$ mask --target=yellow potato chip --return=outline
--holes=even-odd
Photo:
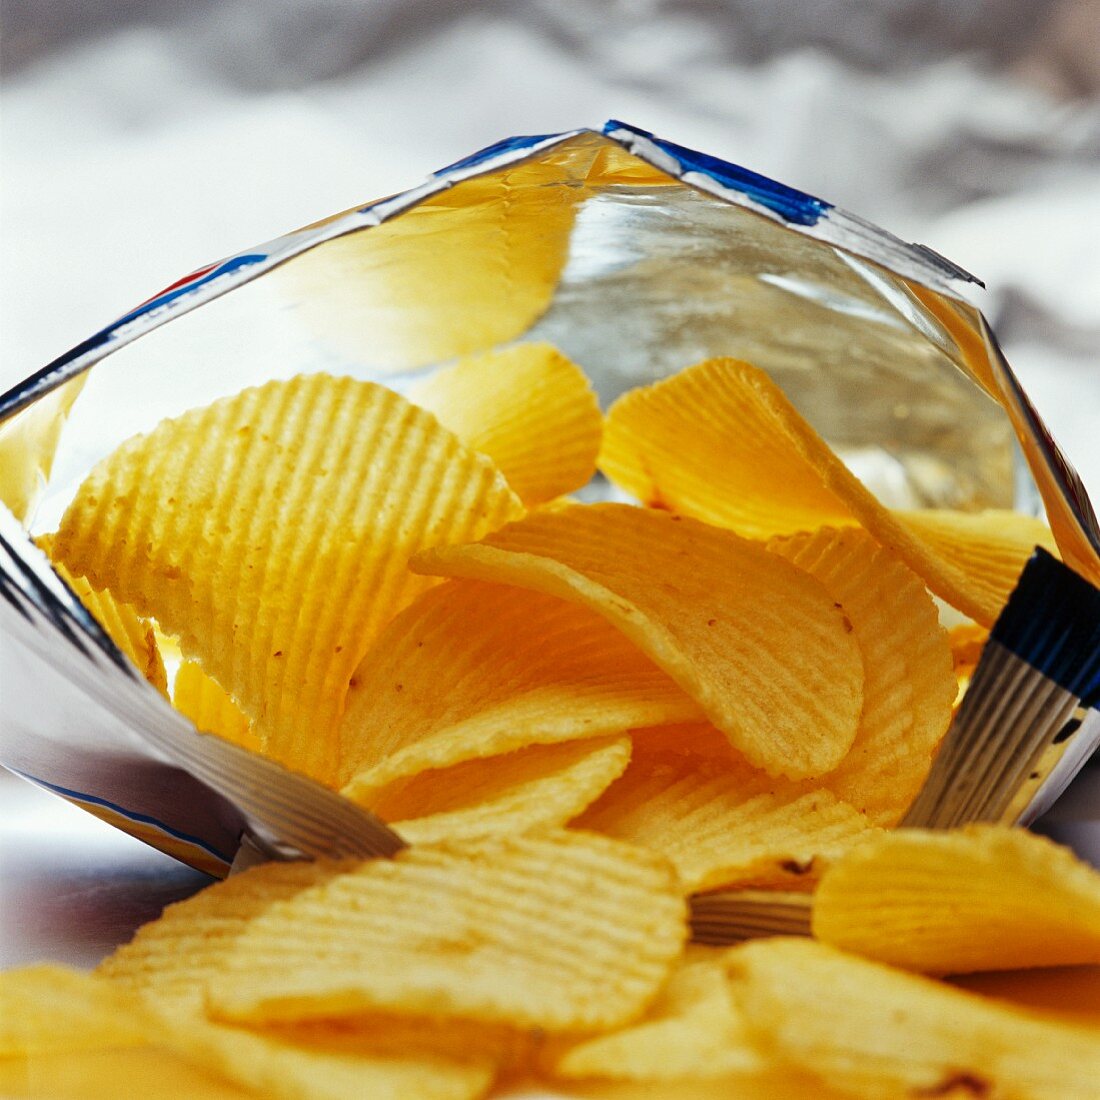
[[[840,948],[906,968],[941,973],[1100,963],[1100,872],[1080,862],[1070,851],[1025,830],[989,825],[972,825],[956,831],[901,830],[879,837],[840,859],[825,872],[817,892],[813,915],[813,935]]]
[[[159,1041],[237,1082],[272,1097],[421,1096],[455,1100],[481,1095],[489,1086],[496,1066],[505,1062],[515,1038],[505,1032],[380,1017],[360,1018],[339,1024],[276,1028],[260,1034],[204,1019],[205,988],[213,975],[219,971],[236,937],[269,906],[358,865],[354,862],[274,863],[264,864],[220,882],[169,908],[99,966],[100,980],[108,979],[118,990],[138,993],[157,1020]]]
[[[492,1085],[499,1055],[467,1030],[460,1036],[468,1042],[462,1050],[441,1024],[415,1022],[416,1027],[383,1018],[356,1021],[352,1027],[330,1024],[254,1031],[187,1017],[175,1020],[164,1018],[166,1040],[195,1060],[261,1096],[282,1100],[346,1100],[349,1096],[380,1100],[472,1100],[485,1094]]]
[[[258,1095],[250,1089],[243,1089],[202,1069],[189,1058],[173,1051],[154,1047],[64,1051],[22,1059],[0,1059],[0,1095],[9,1100],[149,1100],[239,1100]],[[301,1093],[296,1093],[293,1100],[299,1100]]]
[[[774,1056],[822,1078],[828,1084],[867,1098],[938,1096],[1018,1098],[1022,1100],[1063,1100],[1095,1096],[1100,1073],[1100,1039],[1096,1030],[1070,1026],[964,992],[924,977],[904,973],[805,939],[778,938],[748,942],[730,952],[728,962],[734,998],[759,1045]]]
[[[818,775],[836,766],[855,738],[862,700],[862,661],[842,614],[820,582],[755,543],[694,520],[623,505],[606,504],[533,514],[476,544],[437,548],[419,555],[412,566],[419,571],[515,584],[584,604],[605,617],[697,701],[709,720],[751,761],[769,772],[798,778]]]
[[[583,155],[572,142],[570,150],[556,151],[461,181],[379,225],[334,238],[272,271],[267,278],[273,287],[286,286],[287,297],[325,343],[334,346],[339,356],[381,373],[398,372],[481,351],[522,336],[550,305],[567,259],[576,212],[592,191],[584,185]],[[586,159],[598,158],[601,151],[593,146]],[[564,173],[573,180],[572,186],[560,186]]]
[[[954,976],[949,980],[951,985],[991,998],[1001,1000],[1073,1023],[1100,1028],[1100,966],[1074,966],[1023,970],[975,972],[970,974]]]
[[[626,769],[632,747],[629,736],[533,746],[490,759],[469,761],[452,767],[422,773],[387,790],[370,808],[411,844],[523,833],[539,827],[563,826],[598,797]]]
[[[27,524],[49,478],[58,444],[70,410],[86,383],[88,375],[82,372],[51,392],[44,394],[0,425],[0,499],[21,523]]]
[[[1015,586],[1021,572],[1037,546],[1041,546],[1057,556],[1059,551],[1049,527],[1041,519],[1005,510],[991,510],[969,513],[944,510],[897,511],[893,515],[933,553],[966,576],[975,593],[998,613]]]
[[[118,601],[107,591],[97,591],[85,577],[73,575],[62,563],[54,560],[53,542],[54,536],[46,535],[35,539],[36,543],[51,559],[53,567],[115,644],[149,682],[163,694],[167,694],[166,672],[157,642],[155,628],[151,623],[140,618],[132,606]]]
[[[493,756],[529,745],[617,733],[629,728],[702,717],[698,705],[615,628],[585,607],[523,589],[466,580],[448,582],[423,594],[384,630],[355,673],[341,727],[341,771],[345,795],[367,806],[390,783],[429,769],[444,768],[472,758]]]
[[[406,569],[410,554],[428,545],[479,537],[522,511],[519,503],[488,459],[467,450],[430,415],[378,385],[323,375],[308,375],[266,384],[162,422],[150,434],[130,439],[91,472],[65,514],[54,545],[61,560],[179,637],[183,656],[198,660],[254,722],[267,754],[322,781],[332,782],[336,768],[336,732],[349,682],[371,639],[388,618],[428,585]]]
[[[418,846],[401,851],[394,859],[369,861],[252,918],[208,985],[208,1008],[220,1017],[252,1022],[337,1017],[374,1010],[403,1015],[451,1016],[555,1031],[605,1028],[623,1024],[643,1011],[665,980],[686,936],[686,909],[670,866],[656,856],[605,838],[562,830],[534,835],[444,846]]]
[[[286,899],[347,869],[353,862],[268,862],[214,884],[188,899],[167,907],[159,918],[141,927],[130,942],[121,946],[98,966],[97,974],[152,1001],[162,1013],[202,1015],[206,982],[221,966],[233,939],[243,931],[249,921],[275,902]]]
[[[809,889],[816,880],[821,859],[838,855],[876,832],[863,815],[829,791],[767,776],[741,761],[644,751],[638,738],[634,758],[624,774],[573,824],[659,851],[673,861],[687,893],[733,886],[760,886]]]
[[[990,512],[975,517],[956,514],[894,513],[883,507],[838,458],[763,371],[734,359],[711,359],[650,387],[626,393],[608,412],[599,466],[613,481],[646,502],[719,524],[753,537],[789,534],[822,526],[861,524],[882,544],[889,547],[943,599],[986,626],[994,622],[1035,542],[1051,546],[1049,530],[1025,517]]]
[[[693,516],[756,539],[854,522],[851,511],[809,463],[808,449],[820,442],[763,372],[737,360],[715,359],[694,366],[656,384],[630,390],[608,409],[598,466],[608,478],[647,505]]]
[[[900,821],[927,777],[934,752],[950,724],[956,687],[950,650],[934,604],[922,581],[899,559],[860,528],[825,529],[771,541],[769,548],[814,575],[843,607],[861,651],[864,670],[863,709],[855,742],[839,766],[820,780],[830,791],[866,814],[875,825],[891,826]]]
[[[0,972],[0,1059],[49,1053],[138,1046],[150,1042],[151,1022],[138,998],[100,978],[59,966],[47,964]]]
[[[462,360],[438,372],[409,392],[410,399],[431,412],[470,448],[488,455],[502,472],[515,493],[529,506],[545,502],[585,486],[594,474],[603,421],[596,395],[583,371],[549,343],[525,343]]]
[[[228,694],[193,661],[182,661],[178,668],[172,690],[172,705],[191,720],[198,730],[215,734],[250,751],[261,752],[262,743],[250,720],[239,708]]]
[[[747,1030],[732,1003],[721,950],[692,946],[679,962],[656,1000],[639,1020],[622,1029],[563,1044],[556,1049],[551,1048],[540,1061],[545,1071],[554,1077],[666,1081],[686,1077],[722,1077],[735,1072],[745,1073],[764,1069],[765,1062],[748,1037]]]

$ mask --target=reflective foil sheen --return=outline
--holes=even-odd
[[[51,531],[89,467],[127,438],[169,416],[268,380],[319,370],[385,382],[397,389],[454,358],[522,339],[550,340],[588,371],[605,407],[621,393],[715,355],[739,357],[766,369],[859,477],[890,506],[1045,509],[1068,565],[1100,582],[1100,534],[1085,494],[1010,371],[981,315],[979,282],[929,250],[909,245],[819,200],[616,121],[602,130],[506,140],[435,175],[420,188],[334,217],[187,276],[0,398],[0,497],[27,532]],[[85,785],[62,765],[66,742],[80,739],[50,707],[50,678],[70,681],[79,652],[57,626],[56,594],[43,594],[25,530],[0,549],[3,613],[34,617],[33,706],[16,701],[0,742],[0,764],[19,738],[23,773],[76,795],[104,797],[92,767]],[[262,812],[207,775],[210,805],[171,775],[185,765],[163,743],[156,749],[117,712],[81,744],[81,753],[112,762],[111,820],[126,828],[128,806],[148,806],[148,768],[164,778],[158,822],[171,831],[173,855],[191,840],[230,859],[244,830],[280,842]],[[127,704],[146,723],[182,724],[158,696]],[[13,632],[2,638],[0,669],[27,665]],[[113,663],[98,661],[96,677],[125,676]],[[68,630],[91,630],[70,607]],[[111,707],[108,689],[87,706]],[[138,764],[128,782],[119,758]],[[157,844],[146,825],[132,830]]]

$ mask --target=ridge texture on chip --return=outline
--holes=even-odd
[[[975,516],[941,513],[895,513],[884,507],[845,466],[764,371],[735,359],[715,358],[696,365],[654,385],[626,393],[608,411],[599,466],[611,480],[644,501],[761,538],[830,526],[861,524],[882,544],[891,548],[944,600],[988,627],[996,619],[1037,541],[1050,548],[1053,540],[1047,527],[1027,517],[1001,512]]]
[[[645,751],[645,733],[636,735],[635,756],[624,774],[574,823],[577,827],[599,832],[659,851],[674,862],[686,893],[736,886],[808,889],[816,880],[821,858],[837,856],[875,832],[865,816],[824,788],[771,777],[729,755],[729,759]]]
[[[350,679],[372,638],[392,615],[428,585],[407,570],[409,556],[428,545],[479,537],[523,510],[490,460],[467,449],[429,414],[379,385],[316,373],[266,384],[162,422],[148,434],[127,441],[92,470],[65,513],[54,545],[60,560],[178,637],[181,650],[224,687],[253,722],[268,755],[324,782],[333,782],[337,761],[336,733]]]
[[[613,1027],[638,1015],[659,991],[686,939],[686,908],[670,865],[653,854],[606,838],[561,830],[457,845],[415,846],[390,859],[366,862],[257,915],[235,941],[223,966],[208,983],[208,1007],[220,1017],[252,1022],[345,1017],[368,1011],[460,1018],[556,1031]]]
[[[421,572],[515,584],[580,603],[605,617],[695,699],[706,716],[750,761],[771,773],[800,778],[818,775],[836,766],[854,741],[862,702],[863,662],[841,611],[819,581],[755,543],[693,519],[622,505],[571,506],[530,515],[475,544],[435,548],[419,555],[412,566]]]
[[[851,952],[910,969],[946,973],[1100,963],[1100,873],[1077,859],[1072,852],[1026,830],[993,825],[972,825],[950,832],[904,829],[885,834],[841,858],[824,874],[815,899],[812,928],[816,937]]]
[[[845,610],[863,658],[864,675],[863,708],[855,741],[840,765],[822,779],[822,784],[881,826],[892,826],[901,819],[927,777],[936,748],[948,728],[957,687],[946,633],[940,625],[937,610],[923,583],[899,558],[859,528],[828,528],[770,541],[768,547],[817,577]]]
[[[437,372],[410,392],[410,399],[433,414],[472,449],[490,456],[518,496],[529,506],[545,502],[584,486],[593,476],[602,433],[603,419],[596,396],[585,373],[549,343],[523,343],[467,358]]]
[[[537,744],[613,734],[634,727],[701,718],[699,707],[619,631],[587,607],[523,589],[468,580],[449,581],[423,594],[385,628],[356,671],[341,726],[341,774],[345,795],[366,805],[389,784],[430,768],[436,769]]]
[[[752,941],[731,952],[728,963],[734,997],[762,1050],[818,1076],[830,1085],[865,1098],[936,1096],[1012,1097],[1021,1100],[1062,1100],[1095,1096],[1100,1073],[1100,1046],[1094,1029],[1072,1026],[851,955],[807,939],[776,939]]]

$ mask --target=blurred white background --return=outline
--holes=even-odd
[[[798,186],[938,250],[984,278],[993,292],[992,320],[1037,403],[1098,497],[1100,493],[1100,444],[1093,429],[1100,404],[1100,0],[616,0],[531,0],[527,3],[388,0],[3,0],[0,389],[5,388],[155,291],[195,267],[346,207],[410,186],[431,170],[505,135],[596,125],[613,115]]]

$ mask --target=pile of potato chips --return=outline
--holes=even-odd
[[[190,411],[126,442],[90,473],[44,548],[118,645],[196,726],[311,776],[386,819],[410,845],[391,860],[264,864],[207,889],[143,929],[89,977],[45,966],[0,978],[0,1090],[15,1095],[114,1095],[120,1074],[175,1094],[461,1098],[525,1089],[586,1096],[1100,1096],[1100,876],[1048,842],[1004,825],[940,833],[896,828],[920,789],[991,626],[1035,544],[1054,547],[1044,524],[1012,513],[891,512],[868,493],[761,370],[716,358],[620,398],[603,417],[582,370],[547,344],[519,344],[439,371],[405,398],[376,384],[317,374],[276,381]],[[770,937],[731,947],[685,946],[692,929],[705,941],[707,900],[754,898],[803,911],[812,938]],[[643,506],[567,500],[598,470]],[[951,984],[925,977],[1024,967],[1075,968]],[[934,595],[973,622],[948,635]]]

